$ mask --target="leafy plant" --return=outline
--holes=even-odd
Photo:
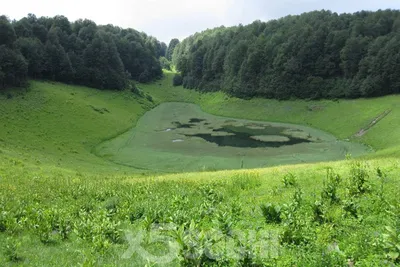
[[[202,266],[205,262],[210,261],[209,253],[213,244],[218,241],[204,231],[199,230],[199,226],[192,220],[189,225],[182,225],[171,231],[171,236],[176,240],[180,247],[179,258],[181,266]]]
[[[378,167],[376,170],[377,176],[380,182],[380,186],[379,188],[378,195],[383,202],[384,200],[384,186],[386,182],[387,176],[387,174]]]
[[[400,263],[400,206],[398,203],[397,206],[391,206],[388,212],[390,219],[390,225],[385,226],[385,231],[383,235],[383,245],[386,252],[386,257],[392,261],[396,263]]]
[[[213,205],[215,205],[219,203],[223,200],[223,195],[212,187],[213,186],[207,185],[204,186],[200,188],[202,196],[206,199],[205,200],[209,202]]]
[[[133,210],[129,212],[129,221],[132,223],[140,219],[144,216],[145,212],[143,207],[142,206],[138,206],[138,207],[133,208]]]
[[[294,194],[291,202],[283,207],[282,219],[284,227],[282,234],[280,236],[280,240],[282,244],[295,245],[300,245],[309,243],[313,238],[313,231],[306,217],[299,211],[303,201],[303,192],[299,187]]]
[[[324,186],[322,190],[322,198],[328,200],[332,203],[337,203],[340,201],[340,197],[338,195],[338,191],[341,180],[340,176],[337,174],[336,174],[330,169],[331,168],[327,169],[327,178],[325,182],[324,180]]]
[[[281,213],[281,207],[278,205],[274,205],[270,203],[266,204],[264,204],[260,205],[261,210],[264,217],[267,223],[272,223],[279,224],[282,222]]]
[[[315,222],[322,223],[325,221],[325,210],[326,208],[324,204],[320,201],[315,201],[312,206],[313,213],[314,219]]]
[[[253,244],[248,241],[246,242],[239,242],[240,252],[239,266],[253,267],[257,267],[266,266],[260,262],[258,256],[255,252],[253,248]]]
[[[171,210],[171,215],[169,216],[169,220],[174,223],[180,225],[181,225],[195,218],[186,210],[184,209],[174,209],[176,210]]]
[[[243,209],[242,205],[241,205],[239,200],[235,201],[231,203],[231,207],[230,211],[232,215],[235,220],[239,220],[240,217],[243,211]]]
[[[358,210],[359,206],[354,198],[349,198],[351,199],[346,199],[343,204],[343,209],[347,215],[349,215],[355,218],[358,218]]]
[[[369,176],[366,164],[361,162],[356,161],[351,165],[350,174],[349,184],[348,189],[350,197],[351,196],[358,196],[363,194],[367,192],[370,188],[369,184],[368,183]]]
[[[282,181],[284,185],[284,187],[292,187],[297,185],[297,178],[294,174],[289,172],[290,173],[285,174],[282,180]]]
[[[220,211],[219,212],[215,214],[215,220],[217,223],[222,233],[229,236],[232,234],[232,228],[234,224],[234,220],[231,215],[228,212]]]
[[[7,213],[6,211],[2,211],[0,214],[0,232],[5,232],[7,229],[6,222],[6,218],[5,218]]]
[[[34,226],[35,231],[39,237],[40,241],[44,244],[48,244],[52,242],[52,233],[55,226],[54,221],[55,223],[55,220],[53,210],[45,209],[38,209],[36,212],[36,217],[35,219],[36,223]]]
[[[7,238],[5,243],[4,246],[4,254],[8,260],[8,261],[13,262],[17,262],[22,260],[22,257],[19,255],[18,250],[21,244],[20,243],[15,241],[15,239],[8,237],[10,238]]]
[[[118,244],[123,242],[122,235],[122,231],[120,227],[121,222],[117,221],[113,221],[110,217],[108,217],[106,211],[101,211],[98,213],[91,213],[81,212],[79,220],[74,223],[74,231],[77,236],[86,241],[90,241],[97,250],[103,253],[113,244]]]

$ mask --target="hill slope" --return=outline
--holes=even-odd
[[[5,94],[0,96],[0,107],[2,131],[0,131],[0,148],[5,152],[16,154],[22,159],[32,161],[40,165],[41,163],[70,168],[77,170],[91,170],[95,165],[98,170],[105,171],[111,168],[111,172],[120,167],[111,165],[106,161],[99,159],[90,152],[97,144],[131,128],[144,113],[154,105],[144,97],[136,95],[131,92],[122,92],[100,91],[86,87],[72,86],[56,83],[32,81],[27,93],[16,90],[12,90],[7,93],[12,96],[9,100]]]

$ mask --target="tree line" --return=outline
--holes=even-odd
[[[327,98],[349,98],[381,96],[400,92],[400,12],[396,10],[381,10],[374,12],[363,11],[352,14],[339,14],[324,10],[306,13],[296,16],[290,16],[267,22],[256,21],[247,26],[221,27],[197,33],[187,38],[177,45],[172,56],[172,61],[181,73],[184,87],[205,91],[216,91],[220,90],[239,97],[261,97],[281,99],[298,98],[310,99]]]
[[[33,13],[27,16],[17,21],[11,21],[5,16],[0,16],[0,88],[24,85],[29,77],[36,79],[46,79],[68,83],[78,84],[103,89],[110,89],[119,90],[125,88],[130,78],[143,82],[148,82],[163,75],[158,57],[166,56],[167,48],[166,43],[161,43],[155,38],[133,29],[125,29],[111,25],[101,26],[90,20],[78,20],[72,23],[65,16],[45,17],[37,18]]]
[[[171,40],[168,47],[166,47],[165,54],[166,55],[160,58],[160,63],[162,68],[167,70],[171,70],[172,68],[172,56],[176,46],[180,43],[179,39],[175,38]]]

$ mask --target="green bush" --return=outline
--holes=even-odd
[[[168,59],[164,57],[160,57],[159,62],[160,60],[160,64],[162,69],[171,70],[171,63]]]
[[[317,202],[313,203],[312,207],[314,219],[314,221],[321,224],[322,223],[325,221],[325,208],[324,204],[320,201],[315,201]]]
[[[267,223],[272,223],[279,224],[282,222],[281,213],[281,207],[278,205],[274,205],[270,203],[266,204],[262,204],[260,207],[263,215]]]
[[[350,197],[351,196],[357,196],[361,195],[365,193],[370,189],[370,185],[368,183],[369,176],[366,164],[361,162],[354,162],[351,167],[350,174],[349,184],[348,189]]]
[[[181,86],[183,83],[183,79],[181,75],[179,74],[175,74],[173,78],[173,86]]]
[[[400,262],[400,206],[398,203],[397,206],[391,206],[389,210],[388,209],[388,214],[390,218],[390,225],[386,225],[383,237],[383,246],[386,253],[386,257],[398,265]]]
[[[131,83],[131,91],[132,93],[141,97],[143,96],[143,92],[139,89],[140,88],[135,85],[137,84]]]
[[[22,260],[22,257],[19,256],[18,251],[19,248],[21,244],[18,242],[11,238],[7,238],[7,239],[4,245],[4,254],[8,260],[8,261],[13,262],[17,262]]]
[[[287,187],[296,186],[297,182],[297,179],[295,175],[291,173],[287,173],[283,178],[282,181],[284,185],[284,187]]]
[[[339,186],[341,182],[341,179],[339,175],[334,173],[331,169],[327,169],[327,178],[325,182],[324,180],[324,187],[322,191],[322,198],[326,200],[328,200],[332,203],[338,203],[340,200],[338,193]]]

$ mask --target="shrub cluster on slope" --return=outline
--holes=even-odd
[[[34,15],[30,14],[20,20],[11,22],[4,16],[0,16],[0,88],[23,85],[28,77],[41,78],[70,83],[85,85],[98,88],[113,89],[121,89],[125,87],[129,78],[133,78],[142,82],[147,82],[162,75],[160,64],[158,58],[165,54],[165,44],[161,43],[155,38],[131,29],[123,29],[112,25],[100,26],[89,20],[79,20],[71,23],[65,16],[56,16],[52,18],[44,17],[38,18]]]
[[[400,92],[400,76],[395,74],[400,72],[400,12],[392,10],[373,12],[364,11],[351,14],[338,14],[327,11],[317,11],[266,22],[256,21],[250,25],[227,28],[222,27],[197,33],[182,41],[174,50],[173,61],[184,78],[183,84],[187,88],[194,88],[205,91],[214,91],[221,90],[240,97],[260,96],[269,98],[286,99],[293,97],[300,98],[328,98],[380,96]]]

